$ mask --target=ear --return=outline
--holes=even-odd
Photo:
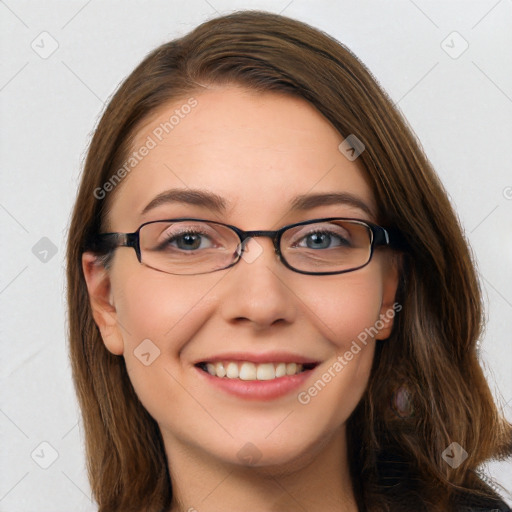
[[[107,349],[112,353],[116,355],[122,355],[124,350],[124,344],[118,321],[112,293],[110,276],[108,271],[96,254],[89,252],[85,252],[82,256],[82,267],[88,291],[92,312],[94,320],[100,330],[103,341]]]
[[[396,314],[402,309],[402,305],[396,302],[396,296],[402,265],[402,254],[392,253],[386,259],[383,269],[383,277],[382,300],[379,318],[376,323],[379,329],[379,333],[374,337],[378,340],[386,340],[391,334]]]

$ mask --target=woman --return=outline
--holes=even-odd
[[[241,12],[208,21],[184,37],[155,49],[128,77],[108,105],[92,139],[70,227],[68,258],[70,341],[74,377],[85,425],[90,482],[100,511],[266,510],[387,511],[510,510],[480,479],[475,470],[487,459],[511,455],[511,427],[498,413],[477,358],[476,345],[482,326],[482,308],[475,267],[446,193],[406,124],[364,65],[344,46],[310,26],[269,12]]]

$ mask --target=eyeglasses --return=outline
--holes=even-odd
[[[242,258],[251,263],[253,259],[245,249],[247,239],[255,237],[270,237],[273,241],[276,253],[286,267],[298,273],[314,275],[328,275],[345,273],[360,269],[369,263],[377,245],[400,249],[402,239],[399,232],[357,219],[347,218],[324,218],[305,221],[285,226],[276,231],[244,231],[234,226],[218,222],[192,218],[181,218],[146,222],[133,233],[105,233],[97,235],[88,246],[89,250],[102,254],[108,254],[118,247],[133,247],[139,262],[155,270],[178,275],[193,275],[210,273],[232,267]]]

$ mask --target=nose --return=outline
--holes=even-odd
[[[224,319],[229,322],[238,321],[245,321],[251,323],[254,328],[261,330],[277,323],[290,323],[294,321],[297,313],[296,302],[297,298],[286,281],[287,275],[292,272],[281,264],[272,240],[267,237],[253,237],[244,242],[245,249],[239,262],[231,268],[228,276],[223,280],[224,284],[220,306]]]

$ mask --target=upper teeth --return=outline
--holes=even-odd
[[[238,378],[242,380],[269,380],[285,376],[295,375],[303,370],[303,365],[295,363],[269,363],[255,364],[251,362],[228,362],[206,363],[206,369],[210,375],[218,377],[226,377],[232,379]]]

